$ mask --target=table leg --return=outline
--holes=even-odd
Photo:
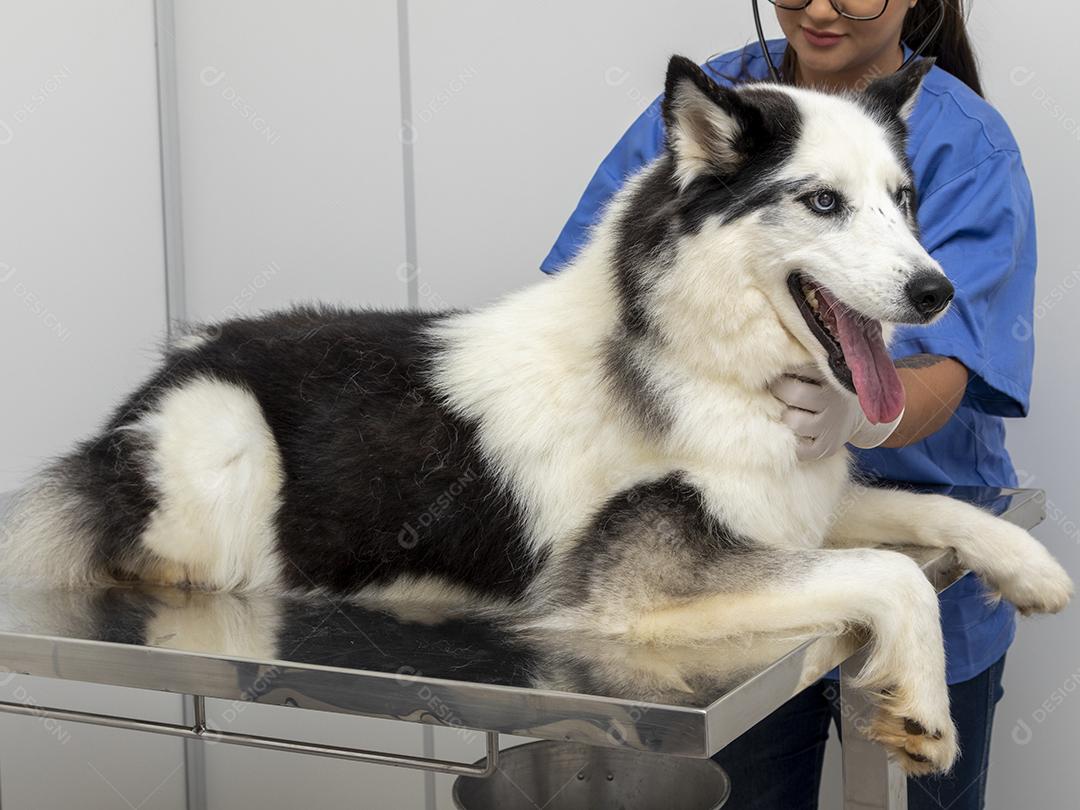
[[[858,673],[865,661],[865,652],[859,652],[841,665],[841,683],[840,687],[844,797],[844,810],[907,810],[907,778],[898,766],[889,761],[884,748],[866,738],[862,733],[872,714],[872,708],[863,693],[847,685],[850,677]]]
[[[186,791],[186,810],[207,810],[207,800],[205,744],[198,740],[184,739],[183,744],[184,767]],[[205,722],[205,717],[201,717],[205,708],[201,705],[197,707],[195,697],[188,695],[182,695],[183,724],[193,727],[200,718]]]

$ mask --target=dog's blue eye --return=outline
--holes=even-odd
[[[839,201],[837,196],[834,192],[826,190],[821,190],[812,194],[807,198],[807,202],[813,211],[822,214],[829,214],[834,212],[839,206]]]

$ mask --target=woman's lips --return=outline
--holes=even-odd
[[[816,30],[804,27],[802,29],[804,36],[809,43],[815,46],[822,47],[829,47],[835,45],[842,39],[844,35],[828,32],[814,31]]]

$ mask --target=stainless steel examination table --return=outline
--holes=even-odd
[[[643,648],[562,637],[516,637],[492,624],[443,619],[424,610],[392,612],[327,598],[291,599],[213,594],[136,585],[85,591],[54,592],[12,588],[0,592],[0,671],[191,695],[190,726],[15,703],[0,703],[0,711],[163,734],[464,775],[486,777],[497,771],[499,733],[644,752],[650,755],[708,758],[839,663],[850,673],[862,663],[856,640],[824,638],[806,643],[779,642],[692,650]],[[487,758],[476,765],[216,730],[206,724],[205,698],[246,701],[479,730],[486,735]],[[877,746],[858,733],[869,710],[858,693],[841,685],[845,809],[906,808],[906,782]],[[946,494],[985,506],[1013,523],[1030,529],[1044,518],[1044,499],[1040,491],[954,488]],[[961,575],[951,552],[908,549],[940,590]],[[204,632],[210,622],[234,628],[232,633]]]

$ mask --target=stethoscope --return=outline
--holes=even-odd
[[[778,70],[772,60],[771,54],[768,49],[761,21],[759,6],[759,0],[751,0],[754,20],[757,35],[771,80],[778,83],[781,81]],[[939,0],[939,13],[933,27],[917,48],[903,61],[900,70],[918,57],[937,34],[943,25],[946,11],[945,6],[946,0]]]

